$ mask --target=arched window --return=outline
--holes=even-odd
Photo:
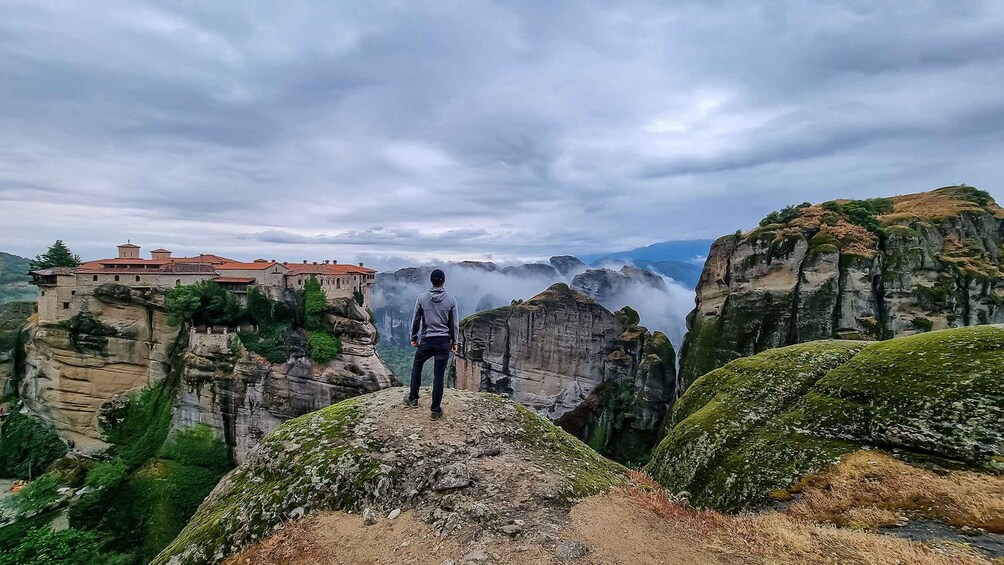
[[[341,289],[341,278],[337,278],[339,279],[336,279],[336,287],[337,289]]]
[[[136,274],[135,279],[136,282],[140,282],[140,280],[141,280],[139,275],[137,275]]]
[[[114,277],[114,279],[117,283],[120,280],[120,276],[117,274]]]
[[[97,281],[98,280],[98,276],[97,275],[93,275],[92,278],[93,281]]]
[[[180,285],[181,283],[181,279],[176,279],[176,285]]]

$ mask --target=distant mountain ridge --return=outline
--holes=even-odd
[[[693,240],[679,240],[660,242],[626,251],[578,255],[579,259],[586,263],[597,263],[607,259],[611,260],[659,262],[666,261],[677,261],[697,264],[699,266],[708,255],[713,239],[695,239]]]
[[[30,278],[27,272],[30,268],[30,260],[16,255],[0,252],[0,303],[19,301],[35,301],[37,297],[37,290],[29,284]]]

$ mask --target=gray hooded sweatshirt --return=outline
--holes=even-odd
[[[449,336],[452,343],[457,343],[459,332],[459,318],[456,300],[441,287],[432,289],[418,296],[413,317],[411,332],[411,341],[419,341],[419,338]]]

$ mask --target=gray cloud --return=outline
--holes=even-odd
[[[210,249],[240,257],[310,257],[521,258],[626,248],[672,238],[712,237],[751,225],[768,211],[792,202],[909,192],[961,181],[995,191],[1004,171],[998,156],[1004,143],[1004,5],[991,1],[938,1],[910,4],[865,2],[557,2],[320,3],[34,2],[14,0],[0,4],[0,208],[6,211],[0,248],[31,255],[55,238],[64,238],[86,257],[105,255],[121,239],[181,249]]]

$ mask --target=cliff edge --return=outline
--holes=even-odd
[[[702,375],[734,359],[777,347],[828,338],[877,340],[946,328],[1004,322],[1004,273],[1001,262],[1004,210],[985,192],[968,186],[949,186],[929,192],[865,200],[837,200],[816,205],[807,203],[771,213],[752,231],[722,237],[713,243],[696,291],[696,307],[688,317],[688,332],[681,350],[680,378],[683,388]]]

